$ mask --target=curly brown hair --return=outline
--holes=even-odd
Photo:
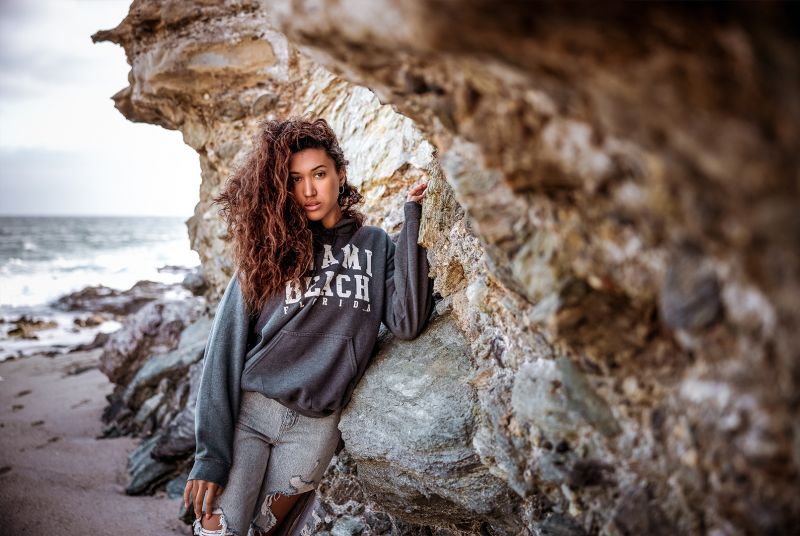
[[[323,148],[334,162],[337,175],[341,170],[345,175],[344,191],[337,197],[343,216],[355,218],[359,227],[363,226],[364,215],[352,207],[363,199],[358,190],[347,182],[346,167],[349,162],[344,156],[335,134],[325,119],[308,120],[301,117],[290,117],[284,120],[265,119],[259,122],[258,131],[254,138],[254,147],[226,182],[220,194],[213,198],[213,204],[221,204],[220,213],[226,223],[229,240],[233,241],[233,255],[242,291],[250,314],[256,315],[271,296],[282,290],[289,280],[301,285],[301,277],[312,264],[314,256],[314,234],[304,211],[295,198],[289,180],[289,162],[292,154],[307,148]]]

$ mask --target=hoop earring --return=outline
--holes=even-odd
[[[340,195],[344,193],[345,189],[343,184],[339,189],[339,193]]]

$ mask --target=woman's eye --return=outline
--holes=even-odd
[[[293,182],[298,182],[302,180],[302,176],[296,175],[292,177]],[[323,171],[314,174],[314,177],[324,177],[326,173]]]

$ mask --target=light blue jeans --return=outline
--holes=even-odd
[[[329,416],[321,418],[306,417],[259,393],[248,391],[242,391],[239,415],[235,426],[232,465],[228,482],[222,493],[215,498],[212,513],[221,515],[221,529],[217,531],[203,530],[199,519],[194,521],[194,535],[254,535],[256,530],[265,533],[275,525],[276,519],[270,508],[276,494],[289,495],[299,494],[316,489],[339,443],[340,435],[338,425],[342,409],[338,410]]]

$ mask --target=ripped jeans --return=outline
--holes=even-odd
[[[289,495],[299,494],[315,489],[326,470],[340,439],[338,426],[341,409],[326,417],[318,418],[306,417],[259,393],[242,390],[240,410],[235,427],[232,464],[227,485],[213,501],[213,514],[222,514],[220,520],[222,528],[217,531],[202,529],[200,519],[194,521],[194,535],[222,534],[240,536],[250,535],[257,531],[265,533],[275,525],[276,519],[270,508],[276,494]]]

